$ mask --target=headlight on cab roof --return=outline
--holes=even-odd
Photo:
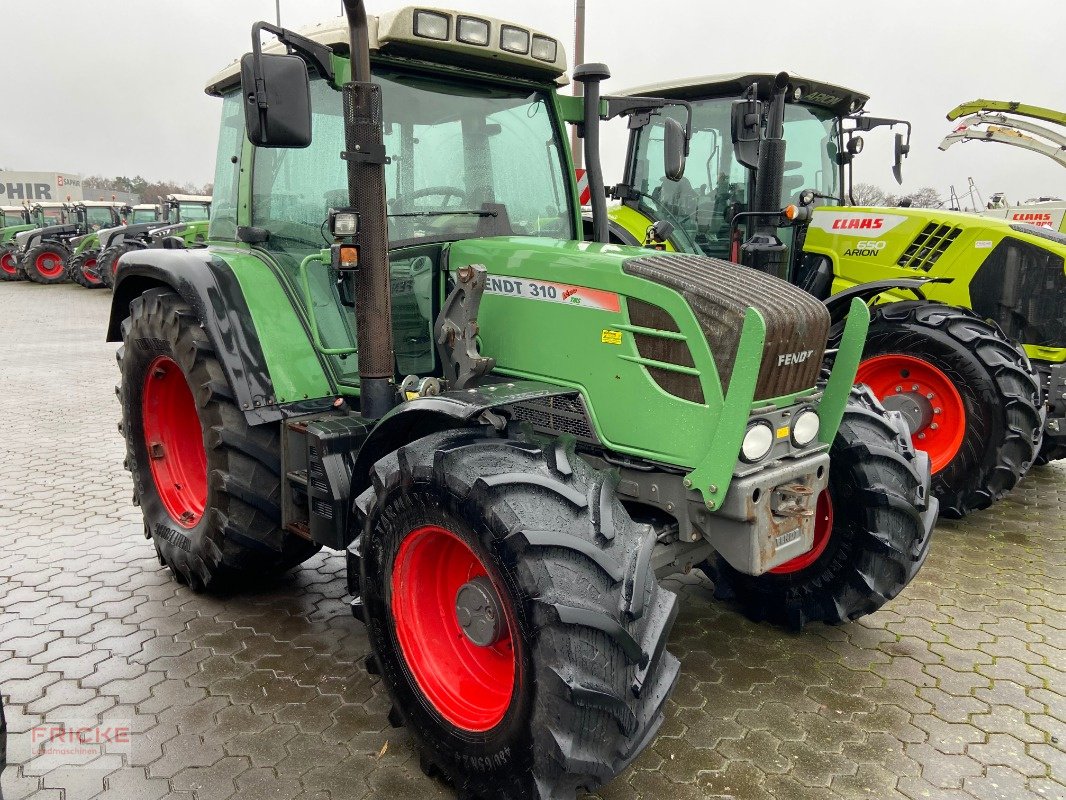
[[[460,16],[457,23],[457,38],[459,42],[480,46],[488,46],[490,37],[490,22],[481,19]]]
[[[799,412],[794,418],[791,431],[791,436],[793,444],[798,447],[803,447],[812,443],[816,438],[820,430],[820,419],[817,413],[810,407]]]
[[[414,21],[414,34],[419,37],[442,41],[448,41],[450,34],[450,16],[432,11],[419,10],[415,12]]]
[[[501,27],[500,48],[506,51],[524,55],[529,53],[530,45],[530,34],[528,30],[507,25]]]
[[[551,63],[555,62],[558,51],[558,44],[554,39],[537,35],[534,35],[532,39],[531,54],[533,58]]]
[[[771,452],[775,439],[775,433],[773,428],[766,420],[760,420],[749,425],[742,442],[740,456],[742,460],[748,463],[755,463],[762,460]]]

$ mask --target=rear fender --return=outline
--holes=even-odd
[[[168,288],[174,291],[194,310],[214,349],[214,353],[223,367],[236,403],[245,413],[250,424],[278,421],[287,415],[286,407],[275,403],[275,389],[257,331],[243,291],[230,265],[222,258],[206,249],[186,250],[149,249],[126,254],[114,290],[107,335],[107,341],[121,341],[121,324],[129,314],[130,303],[146,291],[155,288]]]

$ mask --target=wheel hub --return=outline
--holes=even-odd
[[[917,384],[913,384],[907,389],[896,394],[887,395],[882,401],[885,408],[890,411],[897,411],[902,414],[912,435],[920,433],[927,427],[934,423],[934,409],[939,412],[939,407],[935,407],[933,403],[935,396],[931,391],[922,395]]]
[[[468,639],[474,644],[480,647],[488,647],[498,642],[503,632],[503,614],[497,595],[488,577],[480,576],[462,585],[456,595],[456,615],[461,629]]]

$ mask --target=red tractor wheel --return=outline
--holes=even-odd
[[[867,384],[886,408],[903,414],[916,449],[929,453],[933,475],[932,487],[945,516],[956,518],[987,507],[1007,494],[1035,462],[1043,426],[1040,389],[1027,355],[997,328],[966,309],[925,301],[888,302],[874,309],[857,382]]]
[[[368,519],[362,536],[349,552],[349,584],[368,629],[374,670],[380,674],[394,705],[391,722],[408,725],[419,746],[423,770],[449,779],[461,796],[507,800],[545,800],[594,790],[624,769],[653,740],[680,664],[664,649],[676,612],[676,597],[659,586],[649,559],[656,540],[650,528],[635,523],[615,495],[612,483],[558,443],[537,444],[489,437],[473,430],[434,433],[382,458],[373,468],[373,487],[358,500]]]
[[[135,496],[144,517],[146,534],[153,539],[161,562],[170,567],[179,579],[197,589],[220,587],[242,574],[254,576],[288,569],[315,554],[319,546],[281,528],[280,428],[276,425],[250,426],[235,403],[224,372],[194,311],[170,290],[152,289],[130,303],[131,316],[123,323],[123,344],[117,354],[121,375],[120,396],[127,453],[126,463],[133,476]]]
[[[0,281],[15,281],[22,280],[25,278],[18,269],[18,265],[17,252],[13,244],[0,247]]]
[[[70,251],[63,245],[55,242],[45,242],[29,249],[21,259],[22,268],[29,280],[41,284],[55,284],[67,281],[67,263],[71,255]]]
[[[104,284],[97,270],[99,250],[87,250],[72,257],[68,269],[69,278],[74,282],[88,289],[103,288]]]

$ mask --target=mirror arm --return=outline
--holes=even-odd
[[[681,106],[685,111],[686,120],[684,124],[685,142],[684,155],[688,157],[692,132],[693,118],[692,104],[686,100],[651,97],[625,97],[610,96],[603,98],[606,104],[606,113],[600,116],[605,122],[619,116],[629,116],[628,129],[635,130],[646,126],[651,123],[651,118],[665,108],[671,106]]]
[[[256,71],[261,75],[261,62],[260,57],[262,53],[261,34],[264,31],[274,34],[287,48],[290,54],[295,53],[314,67],[334,88],[338,89],[332,59],[332,50],[328,47],[296,33],[264,21],[259,21],[252,26],[253,53],[256,63]],[[261,87],[257,85],[257,103],[261,109],[266,107],[265,93],[260,99],[259,94]]]

